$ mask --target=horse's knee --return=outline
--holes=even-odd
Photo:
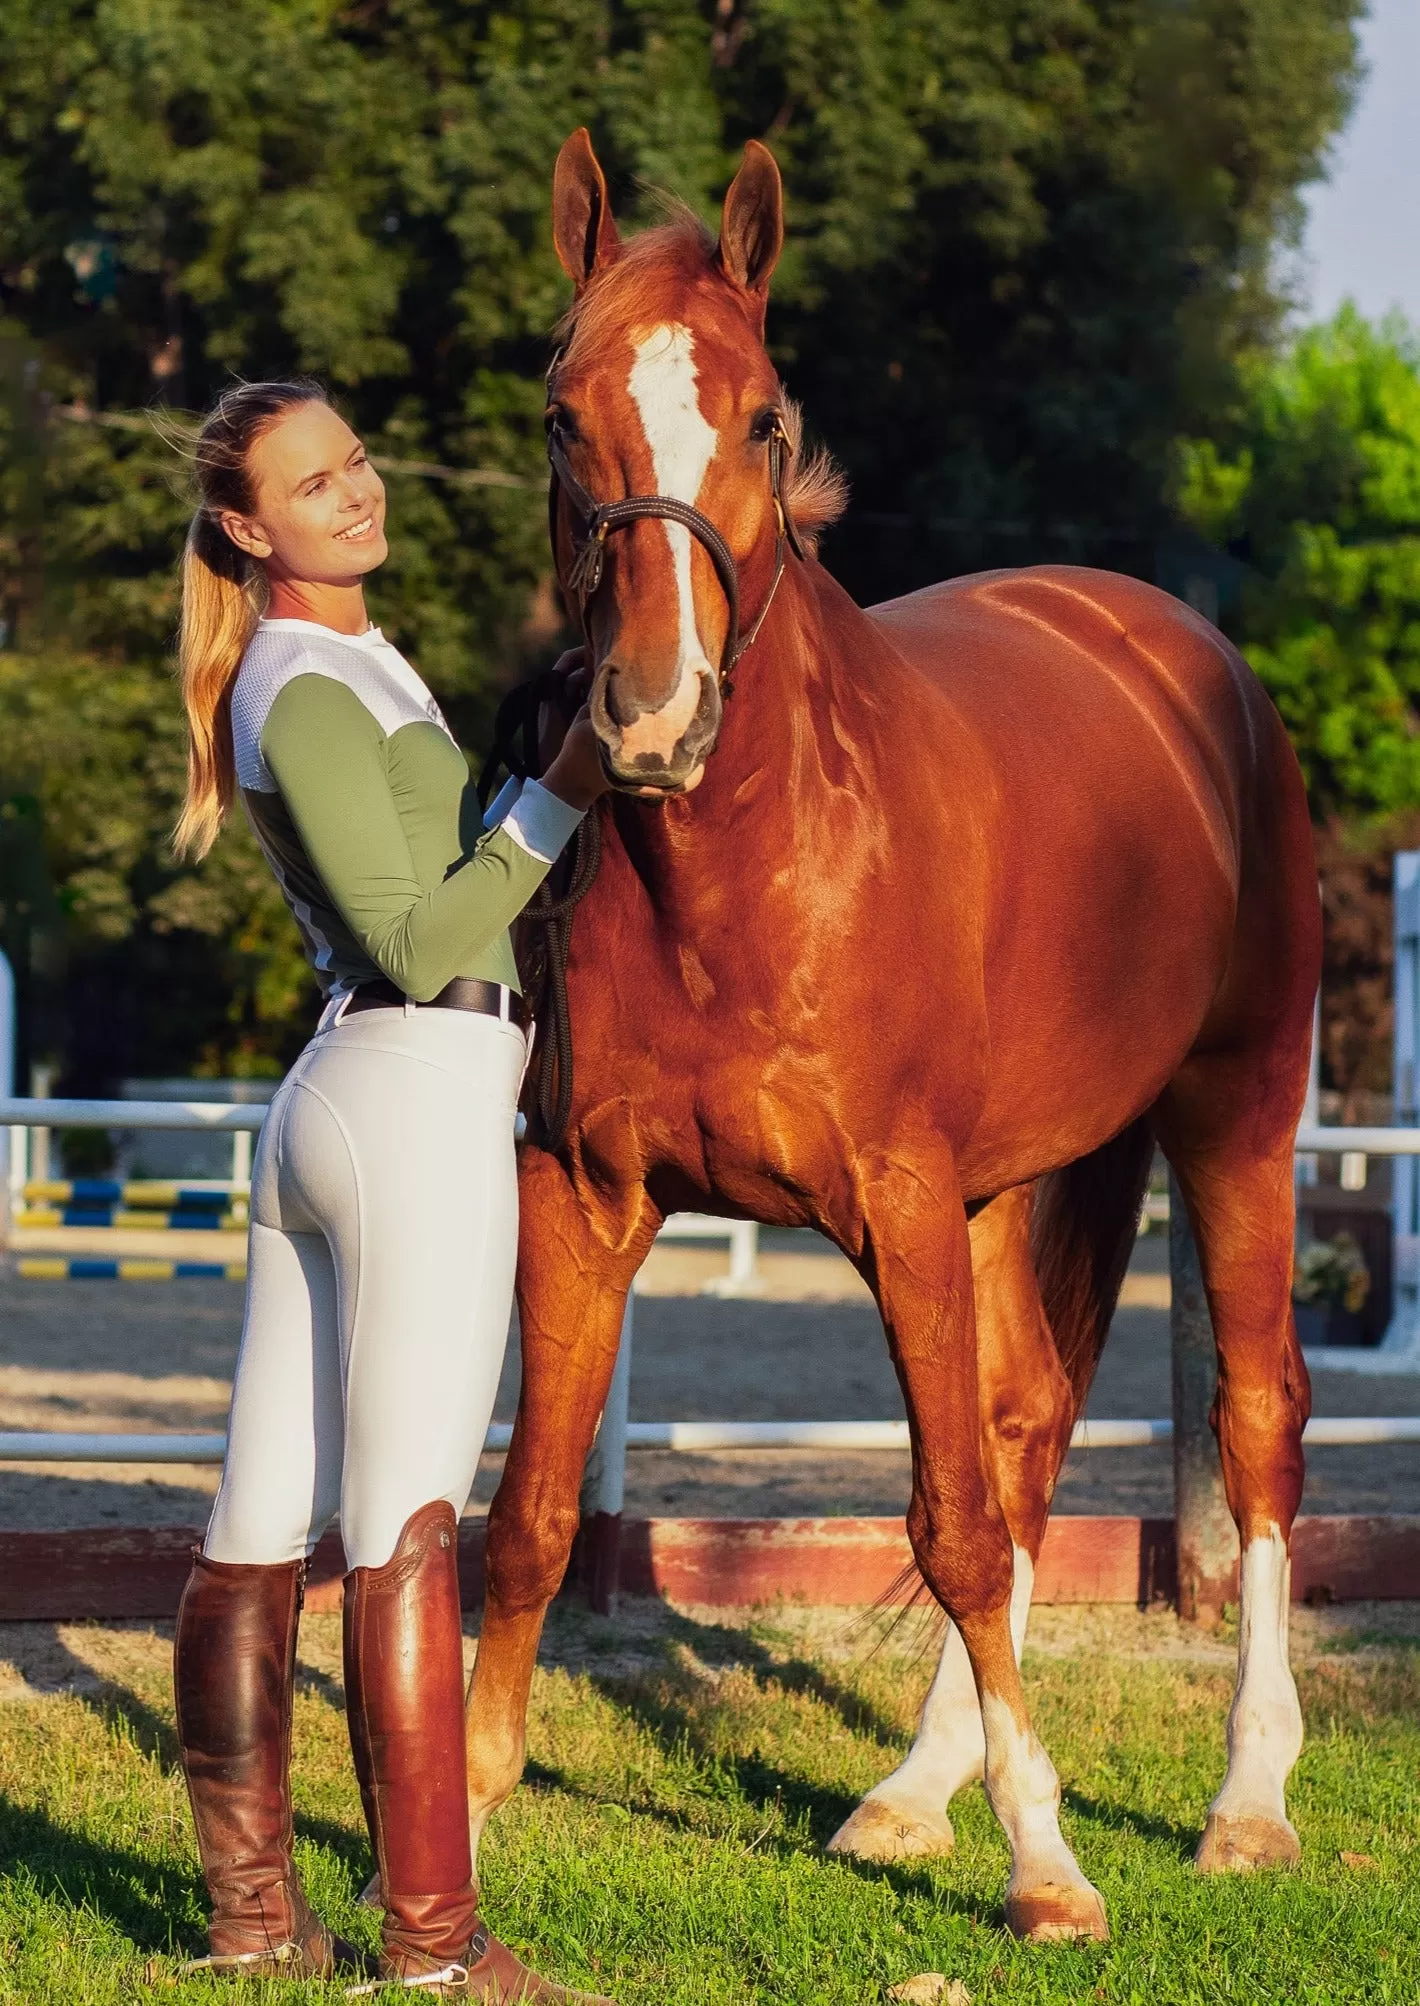
[[[579,1521],[577,1502],[561,1505],[542,1500],[504,1499],[501,1490],[490,1509],[485,1562],[486,1592],[504,1614],[513,1615],[543,1608],[554,1598],[565,1575]]]

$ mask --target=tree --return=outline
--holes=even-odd
[[[1420,340],[1397,318],[1373,328],[1348,304],[1330,324],[1305,331],[1276,357],[1258,357],[1243,373],[1241,403],[1221,436],[1180,442],[1174,490],[1179,508],[1203,534],[1227,544],[1253,568],[1238,621],[1238,638],[1280,709],[1303,763],[1316,815],[1375,816],[1420,807]]]
[[[21,747],[71,931],[68,972],[53,999],[78,1082],[146,1065],[159,1038],[171,1064],[282,1064],[309,1017],[284,920],[239,829],[200,872],[179,871],[164,848],[180,769],[166,668],[182,507],[180,466],[132,416],[154,401],[200,408],[228,373],[320,372],[385,457],[493,474],[495,480],[393,478],[394,556],[374,591],[375,615],[429,676],[466,743],[480,740],[496,689],[557,632],[542,520],[542,378],[550,329],[567,302],[545,223],[551,160],[569,129],[590,123],[625,218],[652,213],[642,181],[671,187],[711,217],[747,136],[767,137],[785,167],[790,231],[769,332],[794,389],[847,464],[859,499],[828,556],[864,598],[979,564],[1063,553],[1148,571],[1171,439],[1229,398],[1235,369],[1275,324],[1266,257],[1349,103],[1358,0],[528,0],[249,0],[238,18],[201,0],[10,0],[0,15],[0,310],[13,334],[0,459],[0,607],[6,626],[0,728]],[[59,734],[37,722],[33,703],[86,739],[93,756],[71,785]],[[156,967],[180,972],[166,1020],[143,1007]],[[76,1046],[101,987],[106,1041]]]

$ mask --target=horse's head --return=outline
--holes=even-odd
[[[781,182],[771,153],[753,141],[726,196],[718,244],[689,211],[623,245],[609,210],[605,179],[584,129],[560,149],[554,181],[553,212],[555,247],[577,293],[549,379],[548,428],[554,478],[552,532],[560,579],[584,621],[594,673],[590,704],[607,771],[623,787],[653,795],[694,787],[720,730],[723,676],[767,605],[790,545],[800,548],[788,489],[796,477],[805,532],[837,513],[826,464],[792,472],[799,428],[762,343],[767,293],[783,237]]]

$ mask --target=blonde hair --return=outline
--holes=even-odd
[[[249,476],[249,456],[257,440],[289,410],[303,403],[326,400],[322,386],[310,379],[236,384],[224,392],[202,423],[192,453],[199,504],[190,525],[181,561],[181,607],[176,668],[188,726],[187,795],[172,838],[177,854],[201,860],[214,843],[236,792],[230,710],[232,685],[267,600],[263,569],[230,539],[218,521],[222,511],[250,514],[254,499]]]

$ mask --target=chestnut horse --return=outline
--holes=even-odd
[[[1053,565],[960,578],[865,612],[812,557],[812,532],[838,504],[831,474],[806,460],[762,337],[768,285],[783,239],[780,179],[769,152],[753,143],[726,198],[718,245],[689,214],[621,243],[587,134],[577,133],[557,160],[553,233],[576,294],[550,380],[555,557],[589,642],[592,715],[617,792],[601,805],[601,873],[577,917],[567,981],[576,1038],[575,1090],[565,1142],[522,1152],[519,1288],[524,1370],[517,1426],[488,1527],[486,1611],[469,1705],[468,1750],[474,1836],[517,1783],[537,1640],[577,1530],[579,1481],[613,1369],[627,1290],[665,1215],[683,1207],[821,1230],[846,1252],[875,1292],[910,1420],[912,1553],[953,1626],[914,1749],[834,1841],[845,1851],[945,1850],[950,1793],[979,1773],[1011,1847],[1007,1924],[1024,1938],[1106,1934],[1104,1908],[1060,1832],[1056,1773],[1030,1726],[1017,1660],[1051,1493],[1118,1294],[1155,1137],[1174,1168],[1196,1235],[1220,1355],[1216,1424],[1230,1505],[1242,1535],[1240,1665],[1225,1780],[1209,1815],[1198,1864],[1220,1870],[1296,1858],[1283,1792],[1302,1734],[1286,1646],[1289,1536],[1300,1497],[1308,1385],[1292,1322],[1293,1139],[1304,1095],[1320,943],[1315,871],[1303,782],[1275,711],[1235,649],[1188,607],[1129,577]],[[759,621],[726,704],[720,673]]]

